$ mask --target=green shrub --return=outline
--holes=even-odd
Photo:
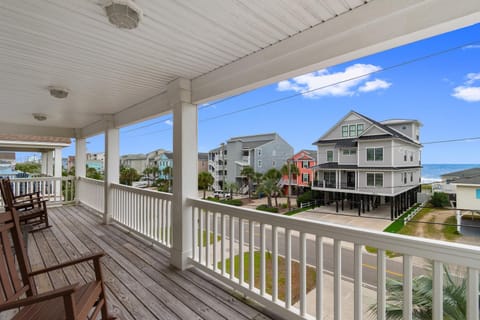
[[[278,213],[278,208],[272,207],[268,207],[267,205],[263,204],[258,206],[257,205],[256,209],[262,211],[270,212],[274,213]]]
[[[432,206],[440,208],[448,206],[450,203],[448,194],[441,192],[437,192],[433,194],[431,199],[430,202],[432,205]]]
[[[221,200],[218,202],[222,202],[220,203],[236,206],[242,206],[243,204],[241,200],[239,199],[224,199],[226,200]]]
[[[280,204],[280,206],[283,210],[284,209],[288,208],[288,204],[286,203],[282,203],[284,204]]]
[[[308,191],[297,197],[297,207],[300,207],[300,204],[304,202],[309,202],[313,200],[313,193],[312,191]]]

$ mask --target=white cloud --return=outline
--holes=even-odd
[[[167,120],[165,120],[164,123],[170,126],[173,126],[173,121],[169,119]]]
[[[479,87],[457,86],[459,87],[454,88],[454,92],[452,95],[453,97],[470,102],[479,102],[480,100],[480,87]]]
[[[480,45],[466,45],[468,46],[464,46],[462,49],[480,49]]]
[[[454,88],[454,92],[452,94],[453,97],[469,102],[480,102],[480,87],[472,85],[477,81],[480,81],[480,73],[468,73],[466,76],[466,80],[464,85],[458,86]]]
[[[466,83],[469,84],[473,84],[475,81],[480,80],[480,73],[470,73],[466,75],[467,79]]]
[[[381,67],[369,64],[355,64],[348,67],[343,71],[332,73],[327,69],[324,69],[293,78],[289,80],[280,81],[277,85],[277,90],[282,91],[293,91],[301,93],[310,98],[318,98],[324,96],[350,96],[360,91],[365,92],[388,88],[391,84],[383,80],[377,79],[371,81],[367,81],[374,72],[381,70]],[[371,82],[370,85],[366,83]]]
[[[385,89],[389,88],[392,84],[392,83],[379,79],[375,79],[375,80],[365,82],[363,86],[359,87],[358,91],[359,90],[361,92],[369,92],[381,89]]]

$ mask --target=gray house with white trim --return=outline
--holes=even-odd
[[[368,210],[375,206],[389,202],[392,208],[392,219],[416,201],[416,192],[419,188],[421,180],[421,145],[419,141],[419,131],[422,124],[416,120],[403,120],[397,119],[378,122],[352,110],[313,144],[317,146],[317,165],[314,169],[314,183],[312,189],[320,191],[324,202],[348,200],[362,211]]]
[[[270,133],[247,136],[232,137],[226,143],[222,143],[220,147],[213,149],[209,151],[209,171],[214,177],[214,181],[213,188],[220,191],[223,187],[223,183],[230,183],[234,182],[241,186],[245,185],[245,177],[241,175],[242,170],[247,166],[251,166],[255,172],[264,173],[272,168],[280,169],[285,163],[287,159],[293,157],[293,147],[276,133]]]

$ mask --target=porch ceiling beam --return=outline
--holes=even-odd
[[[103,117],[108,118],[113,117],[114,127],[119,128],[143,121],[169,113],[172,110],[170,106],[165,92],[164,92],[129,107],[113,115],[106,115]],[[105,120],[103,119],[77,130],[77,138],[87,138],[99,134],[104,133],[105,127]]]
[[[197,78],[192,81],[192,102],[197,104],[237,94],[298,75],[335,65],[446,32],[476,23],[480,20],[480,0],[462,0],[461,2],[448,0],[375,0],[351,11],[262,50]]]
[[[69,138],[74,137],[74,129],[42,126],[23,125],[19,124],[7,123],[0,123],[0,134],[16,134],[21,135],[44,136],[66,137]]]

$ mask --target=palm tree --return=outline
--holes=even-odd
[[[233,182],[229,183],[228,181],[225,185],[225,191],[228,191],[230,194],[230,198],[233,199],[233,193],[237,191],[238,191],[239,187],[238,187],[237,183]]]
[[[209,172],[203,171],[205,172],[200,172],[198,176],[198,187],[203,190],[203,199],[207,198],[206,197],[206,191],[214,182],[214,178]]]
[[[132,168],[122,167],[120,169],[120,183],[123,184],[128,185],[132,185],[133,180],[134,181],[137,181],[140,177],[140,176],[136,170],[137,169]]]
[[[443,320],[449,320],[466,319],[466,291],[467,281],[465,277],[454,277],[450,272],[446,266],[444,266],[443,309]],[[428,275],[422,275],[415,277],[412,281],[412,287],[413,319],[418,320],[431,320],[433,307],[432,303],[433,283],[430,271]],[[388,278],[386,288],[388,293],[386,309],[386,318],[392,320],[403,319],[403,282]],[[377,304],[372,304],[368,310],[374,317],[377,311]]]
[[[275,199],[275,206],[278,207],[278,196],[281,192],[280,188],[279,187],[279,183],[282,176],[281,172],[275,168],[271,168],[265,173],[263,177],[264,181],[266,181],[270,180],[269,184],[271,185],[270,189],[271,193],[270,193]]]
[[[290,163],[287,159],[287,164],[283,165],[280,171],[284,177],[286,174],[288,177],[288,184],[287,203],[288,209],[290,212],[291,208],[291,199],[290,201],[291,193],[291,183],[292,175],[297,175],[299,174],[299,170],[295,163]]]
[[[171,182],[173,174],[173,168],[169,166],[167,166],[162,170],[162,174],[166,177],[166,179],[168,182],[168,191],[171,192]]]
[[[248,190],[249,198],[251,198],[252,182],[253,179],[255,174],[253,167],[249,166],[247,166],[243,168],[241,172],[241,175],[247,178],[248,184]]]

